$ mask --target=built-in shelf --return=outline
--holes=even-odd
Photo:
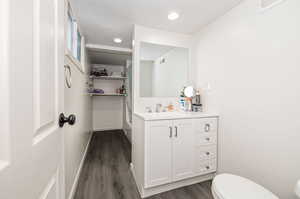
[[[95,79],[110,80],[126,80],[127,78],[128,77],[113,76],[90,76],[91,79]]]
[[[88,93],[92,96],[127,96],[127,94],[123,94],[113,93],[103,93],[105,94],[97,93]]]

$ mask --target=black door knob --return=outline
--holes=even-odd
[[[65,123],[68,123],[70,125],[74,125],[76,121],[76,116],[72,114],[70,115],[68,116],[70,117],[65,117],[63,113],[62,112],[59,116],[59,126],[62,127],[63,127]]]

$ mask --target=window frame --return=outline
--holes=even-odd
[[[67,30],[65,34],[66,40],[65,50],[65,54],[69,61],[71,61],[83,74],[85,71],[85,47],[84,49],[85,43],[85,39],[80,30],[80,28],[76,19],[72,11],[72,7],[68,1],[66,1],[66,4],[68,9],[66,9],[66,24],[65,26]],[[70,20],[72,24],[70,26]],[[70,39],[71,36],[71,41]]]

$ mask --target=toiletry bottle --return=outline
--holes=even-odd
[[[174,110],[174,106],[173,105],[171,101],[167,107],[167,110],[170,112]]]
[[[188,98],[188,96],[185,101],[186,101],[185,110],[186,111],[191,112],[192,110],[192,98]]]
[[[200,92],[201,91],[197,90],[195,100],[195,104],[200,105],[201,103],[201,99]]]
[[[186,110],[186,102],[184,92],[185,86],[180,93],[179,104],[180,109],[184,111]]]

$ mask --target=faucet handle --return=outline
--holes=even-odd
[[[145,107],[147,113],[152,113],[152,108],[148,106],[149,107]]]

